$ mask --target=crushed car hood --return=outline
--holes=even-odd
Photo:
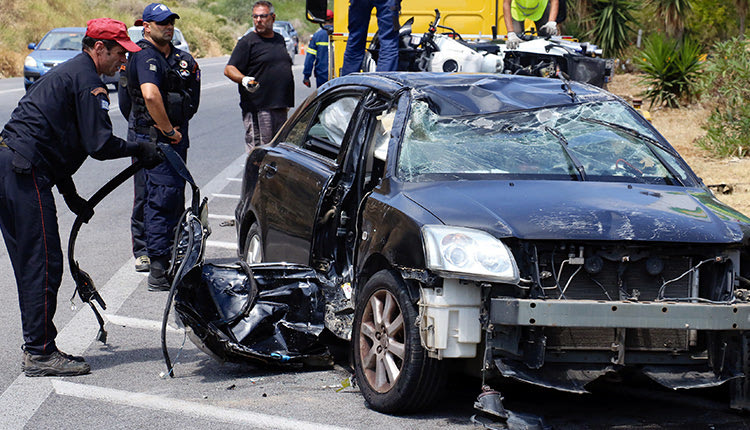
[[[445,224],[477,228],[491,231],[499,237],[516,237],[521,239],[616,240],[662,242],[740,243],[750,235],[750,219],[721,203],[708,192],[699,188],[617,183],[548,181],[460,181],[456,182],[415,183],[405,184],[403,194],[429,211]]]

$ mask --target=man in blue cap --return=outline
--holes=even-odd
[[[125,72],[127,78],[124,87],[130,99],[130,107],[126,106],[129,127],[128,140],[138,142],[144,141],[170,143],[182,158],[186,159],[189,144],[188,133],[188,122],[197,110],[200,94],[200,71],[196,62],[189,54],[174,47],[171,43],[175,21],[179,16],[162,3],[151,3],[144,9],[142,17],[144,37],[138,44],[142,50],[130,56]],[[145,252],[149,261],[148,287],[150,291],[169,291],[170,285],[166,277],[175,229],[184,207],[184,179],[165,161],[153,168],[145,170],[134,178],[135,186],[134,208],[131,223],[135,253],[140,262],[144,249],[139,249],[145,241]]]

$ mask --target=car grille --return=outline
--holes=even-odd
[[[694,283],[694,272],[690,270],[703,257],[679,249],[610,247],[586,245],[574,245],[556,246],[535,244],[534,248],[538,256],[540,277],[544,296],[550,300],[560,299],[579,300],[606,300],[653,301],[659,298],[684,298],[694,297],[698,290],[693,292],[691,287]],[[618,343],[618,330],[610,328],[582,328],[546,327],[544,331],[547,351],[612,351],[613,345]],[[625,329],[625,348],[629,351],[667,351],[678,352],[687,351],[696,341],[695,333],[688,330],[664,329]],[[657,274],[655,268],[660,268]],[[712,251],[705,254],[710,256]]]

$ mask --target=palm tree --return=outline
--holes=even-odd
[[[739,19],[739,36],[741,39],[744,38],[745,28],[745,22],[748,11],[748,0],[735,0],[735,4],[737,12]]]
[[[638,6],[631,0],[597,0],[592,4],[593,8],[594,28],[588,32],[587,36],[592,38],[597,45],[601,46],[606,56],[612,57],[616,57],[623,51],[630,41],[634,31],[630,24],[636,23],[632,13]]]
[[[684,33],[685,24],[687,16],[692,11],[691,0],[650,0],[650,3],[654,5],[656,9],[656,16],[663,20],[666,32],[670,36],[677,39],[681,39]],[[738,2],[743,2],[747,3],[747,0],[734,0]]]

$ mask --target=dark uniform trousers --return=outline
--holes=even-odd
[[[131,230],[134,243],[133,248],[137,256],[144,255],[155,257],[170,255],[175,229],[185,207],[185,200],[184,195],[185,181],[167,162],[163,162],[151,169],[143,169],[134,176],[134,204],[131,219]],[[181,143],[170,146],[186,161],[188,146],[184,138]],[[132,141],[151,140],[152,136],[136,133],[130,126],[128,140]]]
[[[57,291],[61,283],[63,270],[63,259],[56,213],[56,208],[50,176],[41,169],[34,167],[23,173],[15,171],[12,163],[15,152],[0,143],[0,225],[16,278],[21,312],[25,350],[32,354],[48,354],[56,350],[55,339],[57,333],[51,317],[55,314]]]
[[[152,169],[141,169],[134,176],[134,200],[131,218],[131,235],[133,243],[133,251],[136,258],[143,255],[160,256],[167,255],[171,250],[173,231],[182,214],[185,204],[184,190],[186,181],[164,161]],[[170,146],[182,157],[183,161],[187,161],[187,147],[185,143]],[[138,135],[131,129],[128,133],[128,141],[136,141],[149,138],[143,135]]]

